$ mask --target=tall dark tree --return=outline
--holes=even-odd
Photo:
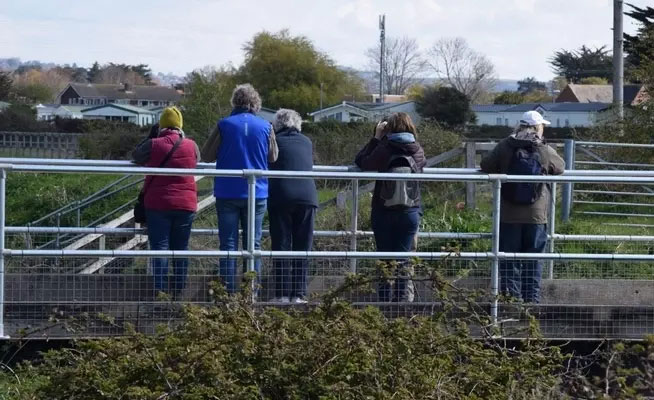
[[[0,101],[7,100],[9,97],[12,89],[12,85],[13,81],[9,73],[8,72],[0,71]]]
[[[139,65],[129,66],[130,70],[136,73],[142,77],[147,85],[149,85],[153,84],[152,77],[152,71],[147,64],[137,64]]]
[[[526,94],[535,91],[543,91],[547,90],[546,84],[543,82],[537,81],[535,77],[528,77],[524,79],[519,81],[518,82],[518,92],[522,94]]]
[[[464,94],[455,88],[451,87],[438,87],[432,86],[426,88],[416,104],[418,113],[424,117],[433,119],[450,127],[455,127],[465,125],[466,123],[474,121],[475,116],[471,109],[469,98]]]
[[[92,83],[96,81],[99,77],[101,71],[101,67],[99,63],[96,61],[88,71],[87,76],[88,81]]]
[[[642,82],[651,86],[654,82],[654,8],[650,7],[642,8],[629,4],[631,10],[624,13],[638,22],[639,27],[635,35],[624,34],[624,47],[627,54],[626,61],[626,67],[630,80],[637,82]]]
[[[549,61],[556,75],[565,77],[570,83],[579,83],[583,78],[594,77],[604,78],[611,82],[612,78],[612,57],[610,51],[604,46],[593,49],[583,46],[576,50],[558,50]]]

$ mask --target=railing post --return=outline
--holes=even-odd
[[[492,242],[492,251],[493,255],[491,275],[491,291],[492,297],[491,310],[491,317],[493,324],[497,324],[498,316],[499,278],[499,258],[498,256],[500,248],[500,221],[501,199],[501,180],[498,179],[493,182],[493,199]]]
[[[476,142],[466,142],[465,147],[465,168],[476,168]],[[476,209],[476,186],[475,182],[466,182],[466,195],[465,200],[466,204],[466,208],[471,209]]]
[[[4,327],[4,312],[5,294],[4,290],[5,284],[5,264],[4,260],[5,240],[5,230],[6,192],[6,172],[4,169],[0,171],[0,338],[5,338]]]
[[[570,182],[563,184],[562,197],[562,210],[561,215],[563,223],[569,221],[572,208],[573,196],[573,184]],[[565,170],[574,170],[575,142],[573,139],[565,139],[564,150]]]
[[[77,208],[76,213],[77,227],[81,227],[81,212],[80,201],[77,201],[76,208]]]
[[[548,225],[547,227],[549,239],[548,244],[548,251],[553,254],[554,250],[554,243],[555,225],[556,217],[555,219],[556,207],[557,186],[556,182],[550,183],[551,193],[551,197],[549,207]],[[548,263],[548,279],[554,279],[554,260],[550,260]]]
[[[352,179],[352,190],[351,223],[350,251],[357,251],[357,241],[358,219],[358,213],[359,185],[359,181],[356,179]],[[350,261],[350,269],[352,273],[356,273],[357,269],[357,259],[353,258]]]
[[[256,179],[255,175],[248,175],[248,205],[247,222],[248,220],[247,229],[247,250],[249,253],[247,264],[247,271],[250,272],[255,271],[255,262],[256,262],[254,254],[255,250],[255,234],[256,226],[255,222],[256,214]],[[256,289],[258,276],[252,281],[252,302],[256,301]]]

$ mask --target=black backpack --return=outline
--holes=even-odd
[[[403,181],[395,180],[393,181],[380,181],[381,185],[380,196],[385,207],[400,208],[407,208],[419,206],[420,194],[419,181]],[[420,173],[413,157],[405,155],[394,155],[389,160],[388,167],[386,172],[391,173]]]
[[[509,175],[532,175],[536,176],[545,175],[545,170],[542,165],[540,154],[535,146],[520,148],[516,148],[511,158],[507,173]],[[519,205],[530,205],[535,203],[541,196],[543,183],[535,182],[509,182],[502,185],[502,197],[511,203]]]

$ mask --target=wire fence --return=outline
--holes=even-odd
[[[441,305],[442,287],[438,286],[441,278],[467,292],[506,335],[531,324],[527,314],[535,317],[546,337],[574,339],[625,338],[636,339],[654,331],[654,238],[638,232],[627,234],[570,233],[564,224],[559,232],[555,223],[556,203],[551,204],[549,243],[544,253],[512,253],[499,251],[499,207],[502,183],[516,181],[550,182],[555,188],[599,182],[612,187],[654,184],[654,172],[578,170],[556,177],[489,175],[470,169],[429,169],[420,175],[362,173],[343,167],[318,167],[312,172],[260,171],[217,171],[201,164],[198,170],[154,169],[135,167],[123,162],[70,160],[69,164],[7,160],[0,160],[2,175],[0,190],[2,261],[0,271],[4,334],[11,336],[52,337],[87,337],[119,335],[131,327],[146,333],[154,332],[158,324],[177,322],[180,304],[211,304],[213,283],[217,281],[219,258],[232,258],[242,265],[238,272],[252,271],[257,260],[262,262],[256,305],[283,306],[271,303],[278,280],[273,260],[287,258],[306,260],[309,266],[308,277],[309,305],[295,305],[301,310],[319,303],[322,296],[346,284],[350,273],[372,278],[369,287],[356,287],[341,296],[358,305],[378,305],[390,316],[432,312]],[[260,177],[281,178],[310,177],[319,180],[349,182],[351,197],[342,209],[335,205],[322,209],[317,218],[312,252],[272,252],[266,230],[260,251],[249,242],[236,252],[219,252],[216,211],[210,196],[200,200],[204,205],[196,216],[188,252],[148,251],[144,228],[135,227],[131,219],[112,227],[6,227],[4,223],[4,177],[11,171],[61,173],[120,173],[136,175],[156,174],[242,177],[252,186]],[[427,208],[413,253],[377,253],[369,226],[370,194],[359,196],[356,189],[370,180],[421,179]],[[540,304],[519,304],[499,292],[502,274],[517,263],[539,269],[542,279]],[[162,297],[155,291],[149,261],[154,257],[189,258],[188,276],[183,292],[175,299]],[[401,266],[392,261],[410,259],[410,267],[399,271],[401,277],[413,278],[413,301],[381,305],[378,291],[382,284],[398,285],[398,280],[384,268]],[[74,249],[37,249],[60,234],[94,238]],[[462,208],[459,201],[466,183],[491,189],[476,197],[476,211]]]

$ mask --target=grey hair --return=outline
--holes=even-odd
[[[519,134],[517,133],[530,134],[534,134],[540,137],[542,137],[544,132],[544,125],[542,124],[534,125],[518,124],[518,125],[515,130],[514,133]]]
[[[262,102],[259,94],[250,83],[245,84],[241,84],[236,86],[232,94],[231,102],[232,107],[237,108],[242,108],[246,109],[250,112],[257,113],[261,110]]]
[[[279,109],[276,113],[274,117],[273,124],[273,129],[277,132],[285,129],[292,128],[296,129],[297,131],[301,131],[302,119],[299,113],[294,110],[290,109]]]

